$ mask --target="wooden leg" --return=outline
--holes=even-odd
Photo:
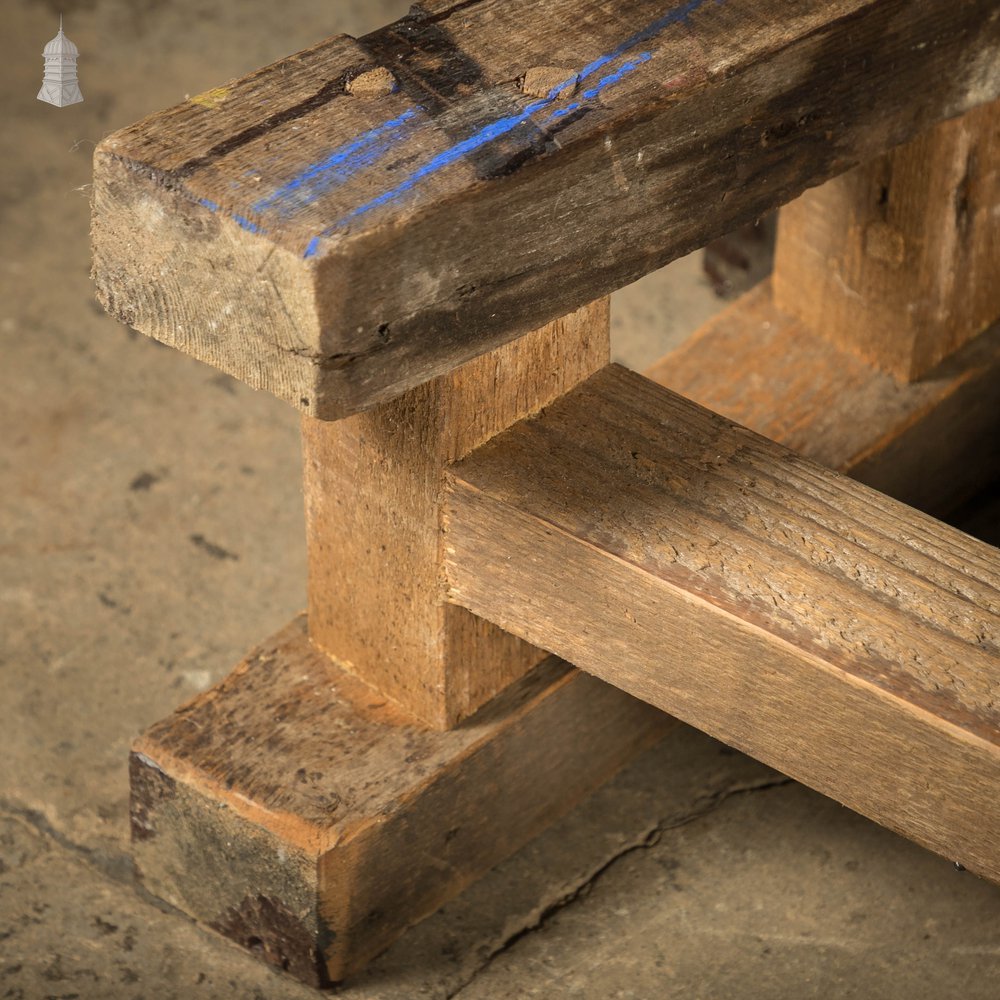
[[[781,210],[774,278],[774,294],[777,305],[835,343],[903,380],[918,380],[1000,316],[1000,102],[994,102],[942,123],[908,143],[810,191]]]
[[[311,639],[396,704],[428,724],[443,730],[464,719],[545,656],[543,652],[442,600],[442,518],[440,500],[444,468],[517,420],[536,412],[609,362],[609,309],[605,298],[363,413],[332,423],[303,417],[303,434],[309,563],[309,626]]]
[[[995,404],[1000,367],[1000,325],[989,328],[1000,312],[1000,101],[935,126],[909,143],[812,190],[780,210],[774,278],[752,290],[648,372],[653,379],[758,432],[896,498],[940,517],[1000,474],[1000,408]]]
[[[137,870],[149,890],[307,982],[323,986],[356,971],[397,936],[540,831],[661,735],[670,721],[659,712],[443,601],[441,500],[445,463],[463,455],[505,426],[538,410],[608,362],[608,306],[604,299],[363,415],[329,426],[305,417],[306,489],[310,551],[310,621],[302,617],[256,650],[227,679],[148,731],[135,745],[132,760],[132,817]],[[441,730],[493,700],[457,729]]]

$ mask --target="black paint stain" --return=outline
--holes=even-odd
[[[458,5],[432,16],[417,7],[397,22],[364,36],[360,41],[372,58],[393,72],[407,97],[426,111],[435,120],[435,125],[455,143],[462,141],[499,119],[521,113],[523,107],[515,98],[494,90],[478,62],[464,52],[441,22],[466,5]],[[467,154],[466,159],[473,165],[478,179],[489,180],[507,175],[553,146],[555,131],[542,129],[532,121],[526,121],[509,133]],[[570,115],[560,130],[580,118]],[[483,99],[472,101],[467,99],[477,94]],[[396,168],[406,161],[400,161],[390,166]]]
[[[228,550],[209,541],[202,534],[193,534],[189,536],[192,543],[213,558],[220,560],[230,560],[237,561],[240,555],[231,552]]]
[[[558,147],[557,136],[563,131],[582,119],[594,109],[589,107],[583,107],[561,118],[558,123],[543,130],[532,125],[531,134],[523,133],[521,146],[503,160],[500,151],[493,153],[491,172],[485,179],[493,179],[514,173],[535,158]],[[515,137],[522,131],[518,128],[511,136]]]
[[[246,896],[238,907],[231,907],[209,926],[235,941],[272,965],[313,986],[329,986],[318,940],[282,900],[260,894]]]
[[[326,83],[313,94],[296,104],[270,115],[211,147],[207,152],[184,163],[171,173],[171,178],[186,179],[199,170],[239,148],[288,123],[306,115],[338,98],[346,95],[345,87],[349,80],[372,66],[356,66],[342,72],[336,77]]]
[[[410,14],[395,22],[363,37],[360,41],[375,61],[393,72],[407,96],[436,118],[470,93],[485,86],[482,68],[456,45],[449,32],[435,23],[435,19],[415,7]]]
[[[132,491],[146,491],[150,490],[152,486],[161,480],[161,476],[147,471],[138,474],[130,483],[128,488]]]

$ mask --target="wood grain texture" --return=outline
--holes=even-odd
[[[94,154],[94,270],[100,299],[111,312],[144,332],[283,397],[317,418],[332,419],[370,407],[588,302],[735,228],[940,120],[1000,96],[1000,12],[992,0],[678,0],[668,5],[648,0],[473,0],[469,3],[417,5],[407,18],[358,41],[337,37],[106,138]],[[520,89],[528,69],[562,66],[574,84],[540,99]],[[348,82],[381,65],[391,70],[400,86],[380,99],[353,97]]]
[[[838,347],[774,305],[769,282],[763,282],[713,318],[692,337],[645,372],[649,378],[734,421],[926,513],[942,516],[1000,477],[1000,388],[1000,324],[981,334],[918,383],[905,383],[871,366],[854,353]]]
[[[541,830],[662,734],[671,721],[657,710],[550,657],[465,725],[443,734],[420,727],[310,644],[303,616],[256,649],[229,677],[153,727],[135,744],[131,765],[133,846],[139,876],[149,890],[273,964],[316,986],[340,981],[389,945],[404,929],[430,913]]]
[[[457,602],[923,844],[1000,880],[1000,709],[1000,552],[768,441],[618,366],[609,366],[534,419],[518,424],[454,467],[446,552],[451,596]]]
[[[1000,102],[991,103],[930,129],[913,140],[809,192],[781,210],[773,285],[776,304],[837,344],[851,350],[903,380],[917,380],[931,371],[941,360],[1000,318]]]
[[[609,362],[609,306],[605,298],[363,413],[332,423],[303,417],[304,476],[309,557],[309,620],[312,639],[385,696],[433,727],[445,728],[468,716],[547,654],[443,600],[440,509],[445,465],[460,458],[506,427],[547,405]]]

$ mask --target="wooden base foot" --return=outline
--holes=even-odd
[[[432,732],[403,714],[308,643],[304,615],[252,652],[227,678],[151,728],[134,745],[131,764],[132,820],[135,861],[141,880],[151,892],[313,986],[338,982],[386,948],[404,929],[430,913],[557,818],[663,733],[670,721],[658,711],[550,657],[456,730]]]

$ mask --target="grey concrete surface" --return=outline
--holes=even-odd
[[[406,3],[305,0],[233,3],[5,0],[0,31],[0,533],[0,998],[304,998],[312,993],[133,889],[127,839],[127,747],[143,728],[228,672],[245,649],[286,622],[304,603],[305,571],[296,415],[288,407],[111,322],[94,303],[88,273],[88,188],[92,147],[106,132],[340,30],[359,33],[405,10]],[[344,994],[359,998],[641,997],[784,997],[991,998],[1000,995],[1000,892],[682,725],[671,736],[578,809],[392,948]],[[694,260],[688,258],[620,293],[614,303],[615,357],[641,368],[718,307]],[[42,73],[41,47],[55,32],[59,10],[77,46],[84,103],[58,110],[35,100]]]

